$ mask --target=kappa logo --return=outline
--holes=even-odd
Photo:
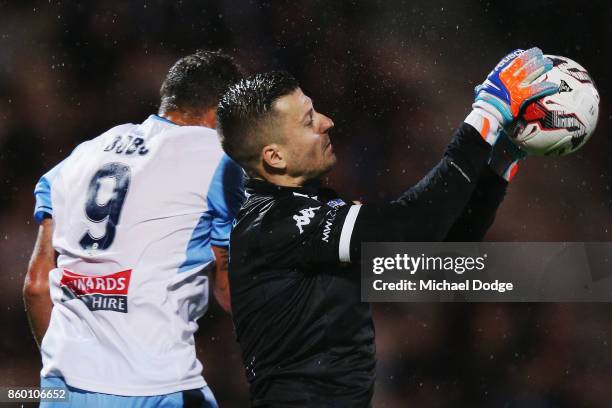
[[[297,226],[301,235],[303,232],[303,226],[308,225],[313,217],[315,216],[315,211],[321,208],[320,206],[318,207],[312,207],[300,210],[300,215],[294,215],[293,218],[296,222],[296,226]]]

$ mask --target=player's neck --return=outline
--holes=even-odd
[[[159,116],[164,118],[180,126],[201,126],[213,129],[216,129],[216,110],[210,109],[201,114],[197,115],[189,114],[178,111],[160,112]]]
[[[268,173],[261,177],[261,176],[256,178],[262,178],[268,182],[278,186],[287,187],[301,187],[305,185],[308,181],[304,176],[296,177],[290,176],[286,174],[272,174]]]

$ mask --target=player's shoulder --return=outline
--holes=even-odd
[[[103,132],[98,136],[83,143],[88,143],[91,145],[96,143],[104,143],[104,141],[110,138],[117,137],[115,136],[126,134],[134,130],[138,125],[133,123],[126,123],[122,124],[116,125]]]
[[[201,126],[175,126],[166,130],[160,144],[167,148],[171,146],[170,150],[176,154],[181,155],[186,158],[189,157],[198,157],[202,160],[206,160],[217,163],[221,160],[224,154],[218,135],[215,129],[208,128]]]
[[[265,193],[253,193],[247,192],[245,201],[237,218],[241,222],[244,218],[247,223],[265,224],[267,226],[281,223],[288,219],[290,219],[294,212],[298,211],[304,208],[316,207],[322,205],[318,201],[309,197],[301,197],[285,195],[281,196]]]
[[[329,209],[326,204],[313,197],[296,193],[290,193],[273,199],[263,217],[261,225],[264,233],[272,234],[274,233],[294,238],[312,228],[318,224],[324,215]]]
[[[166,134],[169,138],[191,139],[202,144],[209,144],[213,146],[218,146],[220,149],[220,144],[216,130],[202,126],[174,126],[166,129]]]
[[[338,196],[333,190],[321,188],[318,194],[314,195],[305,194],[298,192],[292,192],[274,198],[274,204],[273,209],[279,213],[294,214],[296,211],[301,212],[301,210],[313,209],[313,211],[318,211],[319,208],[324,212],[337,209],[343,207],[347,207],[351,204]]]
[[[291,192],[293,193],[286,194],[275,199],[275,203],[274,208],[280,211],[292,213],[296,210],[306,208],[317,207],[321,207],[325,205],[323,202],[319,201],[317,197],[310,196],[308,195],[295,192]]]
[[[103,132],[99,135],[91,139],[84,141],[77,145],[73,151],[73,154],[79,152],[99,146],[108,144],[108,141],[119,135],[122,135],[128,133],[134,129],[138,125],[131,123],[126,123],[114,126],[107,130]]]
[[[126,123],[122,124],[119,124],[112,127],[99,136],[103,136],[107,134],[115,134],[128,132],[133,129],[137,126],[137,124],[131,123]]]

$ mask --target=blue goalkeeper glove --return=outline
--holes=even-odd
[[[473,126],[490,145],[495,145],[500,129],[510,124],[527,104],[534,100],[554,93],[558,91],[558,86],[550,82],[533,83],[538,77],[552,69],[553,64],[551,60],[543,56],[542,51],[536,47],[525,51],[518,49],[504,57],[490,73],[484,83],[475,88],[475,101],[472,111],[464,121]]]
[[[532,83],[539,77],[553,68],[552,60],[543,56],[541,49],[533,47],[525,51],[518,49],[505,56],[490,73],[485,81],[475,89],[476,94],[474,106],[485,110],[496,117],[502,126],[510,124],[519,114],[526,105],[532,101],[557,92],[559,85],[549,82]]]

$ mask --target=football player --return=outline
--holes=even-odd
[[[332,191],[320,187],[319,179],[332,168],[336,160],[329,134],[333,121],[315,110],[312,100],[304,94],[296,80],[287,72],[273,72],[250,77],[231,87],[222,98],[218,110],[219,130],[224,150],[251,175],[247,185],[249,196],[239,214],[231,236],[230,283],[233,317],[250,387],[252,407],[312,407],[363,408],[371,406],[375,374],[374,330],[369,304],[361,302],[359,263],[362,242],[383,241],[480,240],[493,220],[497,207],[502,200],[507,182],[515,172],[520,152],[513,154],[510,142],[500,137],[500,130],[517,116],[522,107],[531,100],[556,92],[556,86],[547,82],[533,83],[540,75],[552,68],[552,63],[536,48],[527,51],[517,50],[503,59],[478,89],[473,110],[456,132],[441,161],[418,183],[392,203],[355,205]]]
[[[162,84],[160,110],[140,124],[121,124],[77,146],[69,156],[42,177],[36,187],[35,218],[41,226],[25,281],[24,294],[28,316],[42,355],[41,387],[63,387],[69,390],[69,405],[58,403],[62,407],[133,407],[166,406],[218,407],[202,375],[202,366],[196,357],[194,334],[198,327],[196,322],[207,310],[210,288],[223,308],[229,309],[227,278],[227,249],[231,224],[243,200],[242,169],[222,151],[216,131],[216,109],[221,92],[241,77],[240,69],[229,56],[219,52],[200,51],[176,61]],[[54,406],[53,402],[42,402],[41,407]]]

